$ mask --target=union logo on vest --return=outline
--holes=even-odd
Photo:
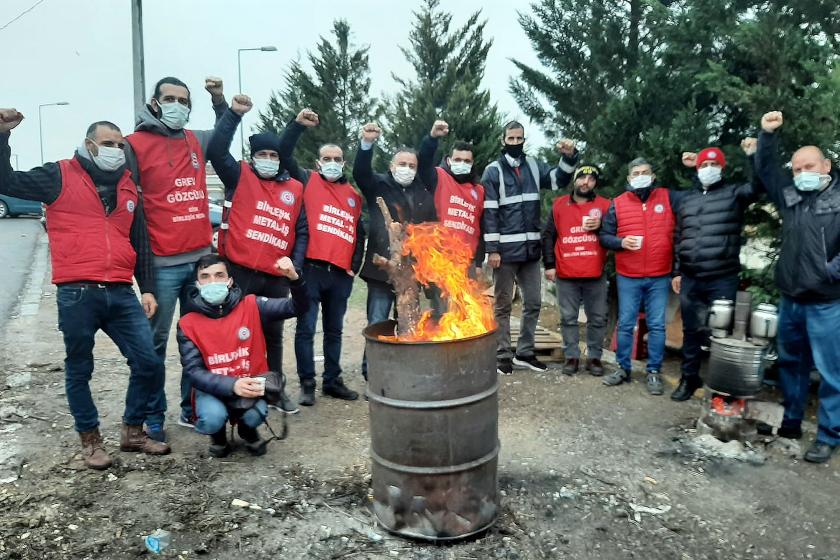
[[[356,204],[356,201],[351,197],[350,196],[347,200],[348,204],[351,208],[355,208]]]
[[[664,206],[661,204],[656,204],[654,208],[654,211],[657,213],[663,213],[664,211]]]
[[[191,161],[192,165],[195,169],[199,169],[201,167],[200,166],[197,154],[195,152],[191,152]]]
[[[285,204],[290,206],[294,204],[295,200],[295,197],[293,193],[289,191],[283,191],[279,197],[281,201]]]
[[[135,202],[132,200],[128,200],[126,204],[126,208],[128,212],[133,213],[135,209]]]
[[[244,326],[238,330],[238,336],[239,340],[244,341],[250,338],[251,334],[251,332],[249,328]]]

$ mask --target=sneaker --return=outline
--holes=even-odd
[[[565,363],[562,369],[562,373],[566,375],[572,375],[578,372],[580,362],[579,358],[568,358]]]
[[[182,412],[179,417],[178,422],[177,420],[177,425],[188,428],[194,429],[194,423],[190,420],[189,416],[186,415]]]
[[[513,366],[511,358],[504,358],[497,361],[497,373],[500,375],[511,375],[513,371]]]
[[[587,360],[586,366],[586,370],[593,376],[599,377],[604,375],[604,366],[599,358],[592,358]]]
[[[521,356],[517,355],[512,359],[513,365],[539,372],[543,372],[548,369],[547,365],[537,359],[535,355],[529,356]]]
[[[280,396],[280,403],[276,405],[268,405],[268,407],[287,414],[295,414],[299,412],[299,408],[288,396],[284,389]]]
[[[602,381],[604,385],[611,386],[617,386],[623,383],[629,383],[631,380],[631,374],[630,370],[617,369],[612,373],[604,377]]]
[[[156,441],[160,442],[165,443],[167,434],[162,423],[152,423],[150,424],[146,424],[146,433],[149,438]]]
[[[339,377],[327,384],[322,384],[322,394],[343,400],[353,401],[358,399],[359,394],[345,386],[342,379]]]
[[[646,387],[650,395],[662,395],[664,391],[664,387],[660,372],[656,370],[652,370],[647,373],[646,382]]]
[[[830,460],[837,446],[832,446],[824,442],[815,441],[805,453],[803,457],[805,461],[813,463],[824,463]]]

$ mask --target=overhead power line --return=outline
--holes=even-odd
[[[38,0],[35,4],[30,7],[22,12],[14,18],[5,24],[0,28],[0,32],[4,30],[13,23],[18,20],[25,15],[33,10],[39,5],[46,0]]]

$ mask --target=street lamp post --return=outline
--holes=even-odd
[[[261,47],[237,49],[238,69],[238,77],[239,93],[242,93],[242,83],[241,60],[241,53],[244,51],[256,51],[273,52],[278,50],[275,46],[265,46]],[[241,152],[244,153],[244,123],[240,123],[240,134]]]
[[[66,101],[57,102],[44,104],[39,105],[38,112],[39,110],[39,133],[40,153],[41,165],[45,164],[44,163],[43,132],[42,131],[42,108],[49,106],[65,106],[70,104]]]

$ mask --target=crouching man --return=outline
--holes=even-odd
[[[226,261],[216,254],[203,256],[197,263],[197,291],[192,295],[190,311],[179,320],[177,336],[182,366],[192,384],[196,431],[211,436],[210,454],[215,457],[225,457],[232,451],[226,436],[227,421],[237,425],[239,434],[251,455],[265,455],[267,441],[260,437],[257,428],[266,420],[267,412],[263,379],[254,379],[268,371],[264,328],[269,323],[298,316],[306,311],[308,300],[304,283],[295,270],[292,260],[285,256],[276,262],[275,267],[280,275],[290,279],[291,298],[270,298],[244,295],[231,276]],[[243,400],[251,407],[242,406]]]

